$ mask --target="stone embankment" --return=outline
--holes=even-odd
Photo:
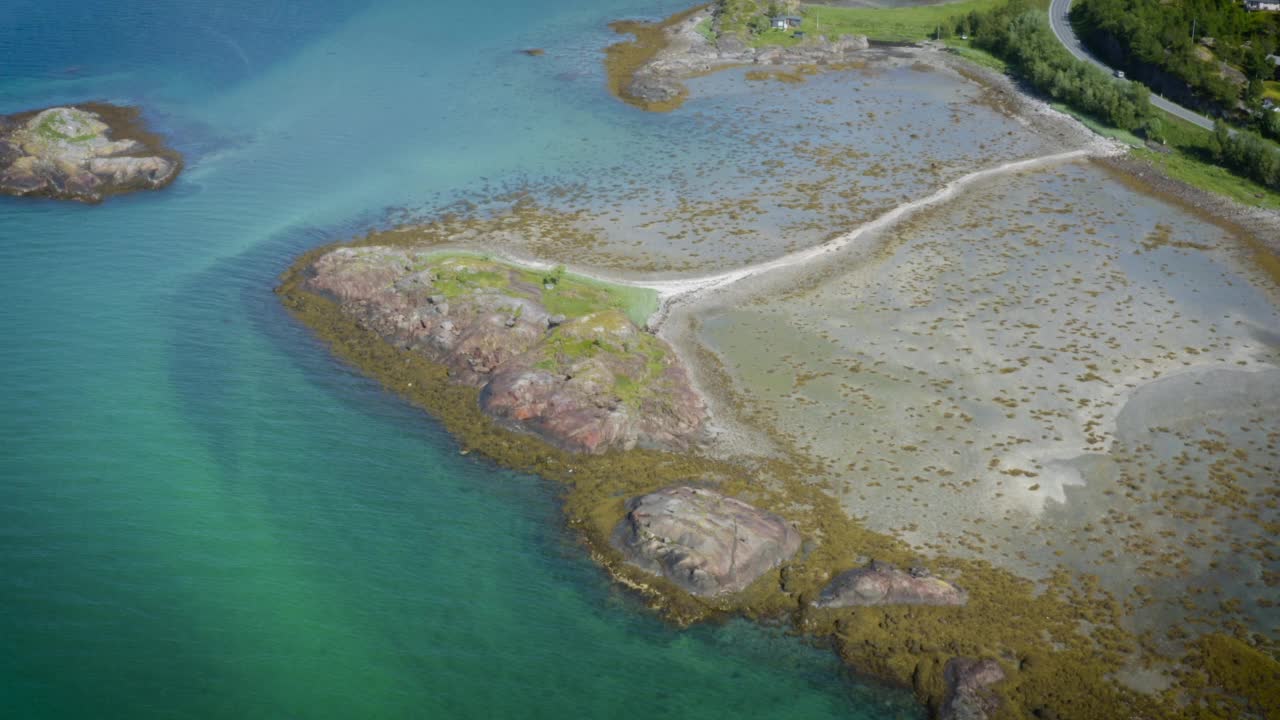
[[[183,164],[177,153],[165,147],[158,138],[142,129],[137,110],[102,104],[90,104],[77,107],[58,107],[0,117],[0,193],[22,196],[40,196],[96,203],[108,195],[164,187],[176,178]]]

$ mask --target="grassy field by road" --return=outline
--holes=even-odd
[[[947,47],[954,53],[978,65],[1002,72],[1009,72],[1009,66],[1006,61],[974,45],[972,40],[966,38],[952,37],[943,40]]]
[[[1213,159],[1213,133],[1162,111],[1158,111],[1161,118],[1163,136],[1172,152],[1163,153],[1144,148],[1134,150],[1135,154],[1160,168],[1169,176],[1197,187],[1227,196],[1243,204],[1271,209],[1280,209],[1280,194],[1257,183],[1234,173],[1215,163]],[[1272,142],[1273,150],[1280,151]]]
[[[873,40],[892,42],[908,42],[932,38],[940,27],[945,34],[952,25],[952,18],[962,14],[989,9],[1004,0],[963,0],[944,4],[891,8],[845,8],[806,4],[801,11],[803,22],[800,30],[808,34],[835,37],[842,35],[864,35]],[[793,37],[792,31],[770,31],[756,35],[755,45],[791,45],[800,41]]]
[[[1150,163],[1172,178],[1198,188],[1226,196],[1244,205],[1280,210],[1280,194],[1224,168],[1213,161],[1213,141],[1211,132],[1157,109],[1155,113],[1160,120],[1166,144],[1158,147],[1147,146],[1144,141],[1132,133],[1112,127],[1060,103],[1051,103],[1054,108],[1073,116],[1096,133],[1123,142],[1131,147],[1134,155]]]

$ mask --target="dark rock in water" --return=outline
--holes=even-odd
[[[711,596],[741,591],[765,573],[791,558],[802,544],[799,533],[781,517],[710,490],[678,485],[630,500],[627,514],[613,532],[612,543],[630,563],[656,575],[662,576],[694,595]]]
[[[181,156],[163,145],[162,140],[142,129],[136,109],[94,103],[75,107],[58,107],[0,117],[0,194],[41,196],[95,203],[108,195],[162,187],[173,181],[181,169]]]
[[[958,657],[949,661],[944,670],[947,687],[947,693],[938,715],[939,720],[988,720],[999,708],[999,698],[987,688],[1005,679],[1005,673],[997,662],[991,659],[975,659]]]
[[[873,561],[865,567],[851,570],[839,574],[822,591],[814,603],[816,607],[835,608],[857,606],[913,604],[918,605],[964,605],[967,601],[967,593],[943,580],[931,576],[928,571],[917,567],[905,572],[887,563]]]
[[[531,432],[566,450],[593,453],[639,446],[685,450],[702,432],[706,409],[674,351],[660,339],[639,329],[600,288],[566,279],[548,291],[533,272],[472,256],[448,256],[388,247],[340,248],[321,256],[311,267],[306,287],[336,299],[343,311],[390,343],[421,354],[449,368],[452,382],[480,388],[480,409],[514,430]],[[579,314],[549,313],[545,301],[571,298]]]

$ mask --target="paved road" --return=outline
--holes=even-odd
[[[1052,30],[1062,44],[1077,58],[1092,63],[1113,75],[1114,70],[1092,56],[1084,47],[1075,33],[1067,17],[1072,0],[1052,0],[1049,11]],[[1151,104],[1175,116],[1210,130],[1213,130],[1213,121],[1206,117],[1152,93]]]

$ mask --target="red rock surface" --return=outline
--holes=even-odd
[[[799,533],[781,517],[708,489],[677,486],[639,497],[629,502],[627,514],[614,531],[612,542],[630,563],[669,580],[694,595],[713,596],[743,590],[762,575],[791,558],[802,544]]]
[[[903,571],[885,563],[873,562],[865,567],[847,571],[835,577],[822,592],[814,604],[818,607],[837,608],[855,606],[891,605],[964,605],[967,601],[967,594],[958,588],[921,570]]]
[[[661,340],[639,329],[617,309],[603,308],[570,318],[551,315],[541,301],[544,289],[516,269],[484,260],[441,260],[423,252],[386,247],[338,248],[315,261],[306,286],[335,299],[343,310],[388,341],[449,367],[452,381],[480,388],[480,408],[503,424],[538,435],[567,450],[596,453],[639,446],[684,449],[702,433],[706,409],[674,352]],[[458,283],[448,281],[458,267],[471,268],[499,287],[469,286],[460,294]]]

